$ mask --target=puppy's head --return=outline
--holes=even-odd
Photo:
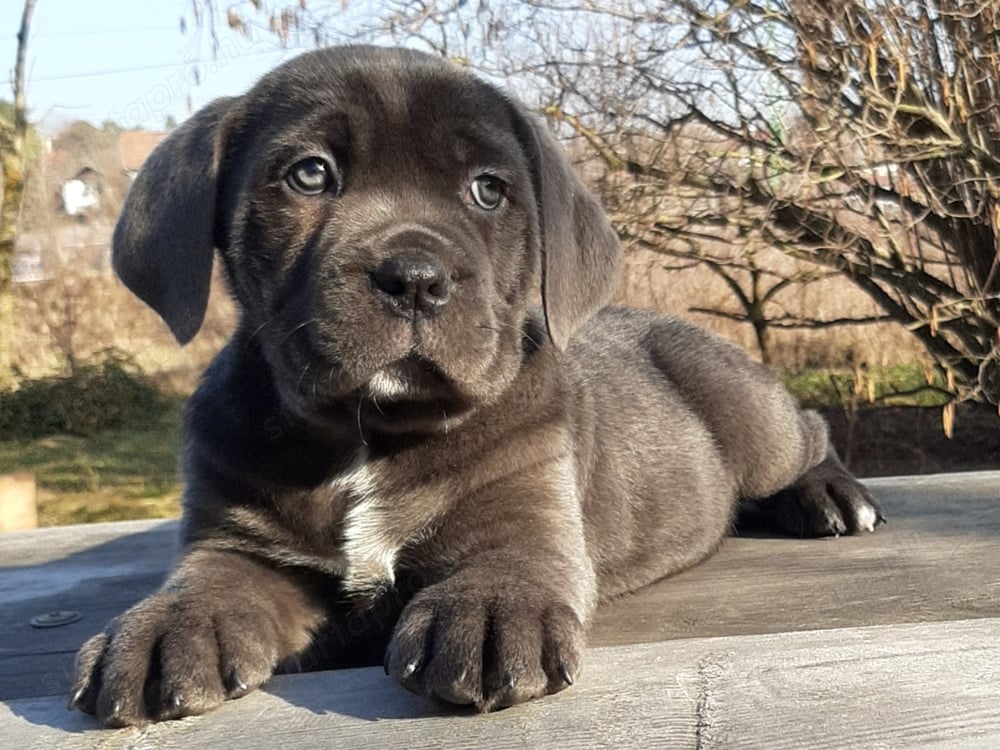
[[[494,402],[513,382],[525,356],[525,339],[547,337],[560,349],[585,319],[607,301],[617,280],[618,240],[597,203],[582,186],[548,132],[493,87],[439,59],[411,51],[345,46],[305,54],[265,76],[247,95],[215,101],[183,124],[152,153],[130,192],[112,242],[115,268],[126,284],[161,315],[182,344],[197,333],[206,309],[213,251],[217,249],[242,312],[241,331],[261,348],[285,404],[304,417],[323,422],[355,412],[387,431],[447,423],[478,405]],[[545,330],[531,331],[538,303],[543,309]]]

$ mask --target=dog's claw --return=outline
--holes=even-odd
[[[384,655],[383,662],[383,667],[385,675],[388,676],[390,675],[390,669],[389,665],[391,656],[389,649],[387,648]]]
[[[407,664],[402,673],[402,678],[404,679],[408,678],[414,674],[417,670],[418,665],[416,661],[414,661]]]
[[[515,678],[513,672],[507,671],[504,675],[503,682],[504,689],[511,690],[515,687]]]
[[[73,693],[68,704],[67,709],[71,711],[79,708],[81,702],[86,692],[86,687],[81,687]]]
[[[230,669],[227,679],[227,691],[235,695],[241,695],[247,691],[248,687],[242,679],[240,674],[236,667]]]
[[[563,680],[568,686],[572,686],[574,684],[574,680],[565,662],[560,662],[559,667],[559,673]]]

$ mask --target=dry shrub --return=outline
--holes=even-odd
[[[677,261],[647,250],[633,249],[626,254],[625,272],[616,298],[621,303],[656,310],[692,320],[739,344],[760,359],[751,325],[703,313],[691,312],[692,307],[737,312],[737,307],[727,286],[718,276],[701,264],[678,268]],[[862,363],[872,366],[929,361],[925,349],[900,325],[895,322],[814,329],[772,329],[772,361],[777,367],[798,371],[806,369],[849,367]],[[835,277],[804,284],[794,284],[777,296],[771,311],[774,316],[788,314],[805,319],[825,320],[872,315],[879,313],[871,299],[846,279]],[[784,258],[790,265],[796,261]]]
[[[206,320],[198,336],[184,348],[179,347],[162,321],[113,276],[76,273],[65,269],[50,279],[15,286],[18,323],[13,339],[14,360],[24,378],[33,378],[72,373],[80,364],[95,361],[106,350],[115,349],[128,355],[141,370],[172,390],[189,390],[206,364],[227,340],[235,321],[234,307],[220,274],[215,276]]]

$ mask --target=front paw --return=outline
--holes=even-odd
[[[106,632],[94,636],[83,645],[77,657],[77,671],[70,706],[95,715],[107,726],[128,726],[204,713],[228,698],[238,697],[260,685],[270,676],[278,659],[273,625],[224,593],[165,591],[147,598],[113,621]]]
[[[385,655],[385,672],[415,692],[462,706],[472,704],[484,712],[559,691],[572,684],[579,672],[584,642],[584,627],[572,608],[539,591],[529,591],[527,586],[486,585],[471,587],[445,581],[422,591],[404,610]]]

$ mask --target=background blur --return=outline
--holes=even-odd
[[[0,8],[0,61],[9,68],[11,86],[0,105],[3,205],[0,233],[0,472],[34,474],[41,523],[175,514],[180,491],[176,469],[183,399],[233,327],[235,310],[217,278],[205,327],[192,343],[180,350],[157,317],[126,292],[109,271],[108,240],[128,186],[148,153],[180,121],[216,96],[239,94],[279,62],[318,44],[358,41],[405,44],[446,56],[498,83],[547,119],[607,207],[627,251],[627,269],[618,294],[620,302],[678,314],[717,331],[779,370],[799,397],[828,414],[843,457],[862,475],[1000,467],[1000,104],[1000,3],[884,0],[830,4],[816,0],[610,2],[276,2],[73,3],[68,0],[28,0]]]

